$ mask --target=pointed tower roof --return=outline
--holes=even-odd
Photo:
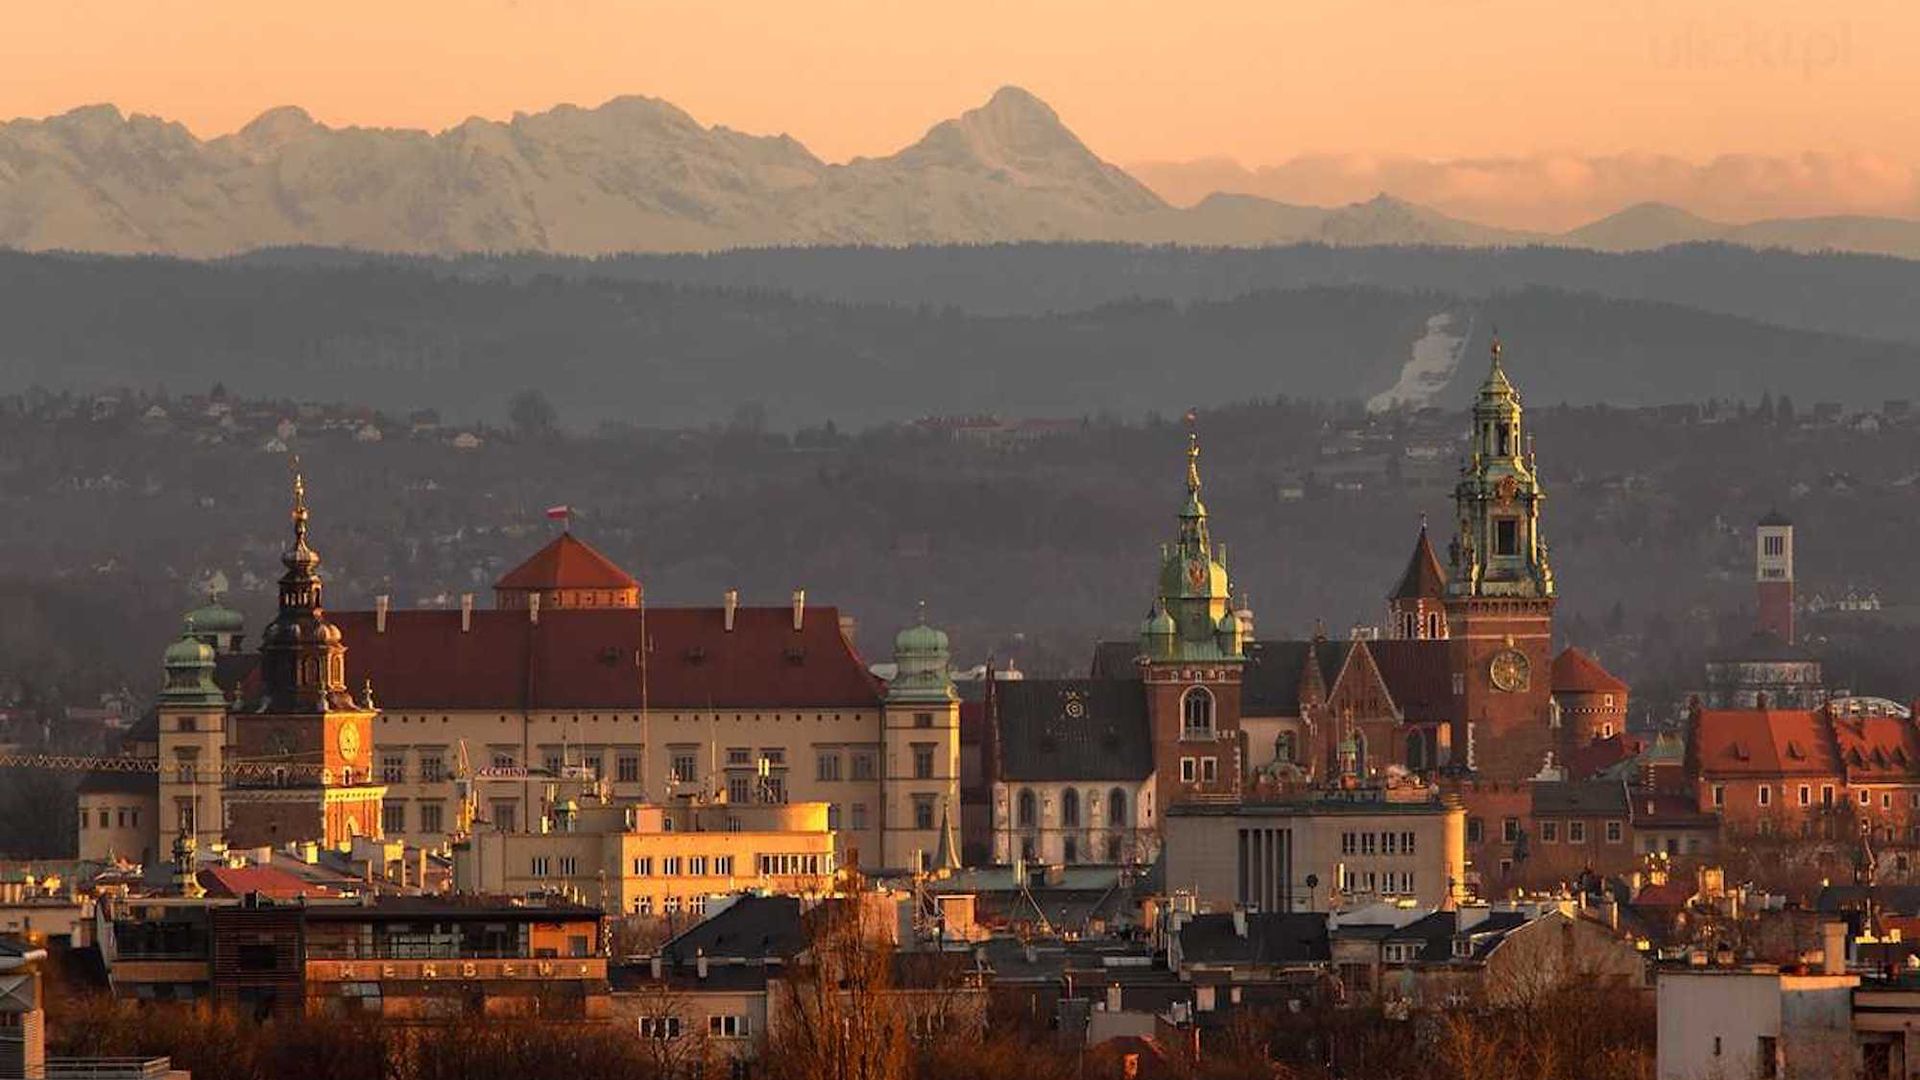
[[[1480,389],[1481,399],[1498,398],[1517,399],[1517,393],[1504,370],[1503,357],[1503,347],[1496,329],[1490,344],[1490,366],[1488,374]]]
[[[1427,525],[1423,519],[1408,566],[1389,600],[1441,599],[1444,595],[1446,578],[1430,540]]]
[[[1551,687],[1554,692],[1597,693],[1626,693],[1629,689],[1627,684],[1600,665],[1593,657],[1576,647],[1568,646],[1553,660],[1551,675]]]
[[[950,803],[943,799],[941,828],[936,849],[930,868],[936,872],[949,872],[958,871],[962,866],[952,818]]]
[[[637,581],[599,551],[567,532],[563,533],[497,581],[494,588],[506,590],[612,589],[631,589],[639,587]]]

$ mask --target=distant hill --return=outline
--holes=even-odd
[[[988,315],[947,308],[800,298],[781,292],[541,274],[458,275],[405,261],[329,266],[0,254],[0,387],[203,389],[218,382],[252,397],[373,402],[385,409],[440,407],[452,417],[501,418],[511,394],[537,387],[576,429],[607,421],[668,428],[721,422],[756,406],[777,426],[868,423],[984,412],[1018,417],[1175,416],[1190,407],[1280,397],[1361,402],[1398,385],[1437,315],[1468,334],[1457,373],[1422,399],[1444,407],[1465,403],[1483,371],[1488,328],[1497,325],[1508,340],[1509,365],[1530,402],[1628,405],[1780,395],[1859,406],[1920,397],[1920,345],[1793,329],[1674,305],[1533,288],[1474,295],[1350,285],[1263,289],[1213,301],[1125,300],[1057,314]]]
[[[1038,97],[1011,86],[893,155],[831,165],[790,137],[750,135],[700,123],[667,101],[620,97],[590,110],[568,105],[503,121],[474,118],[441,132],[327,127],[293,106],[270,110],[234,134],[202,141],[179,124],[98,104],[46,119],[0,123],[0,247],[210,257],[281,246],[310,245],[394,253],[536,252],[583,255],[631,252],[703,252],[745,247],[1083,241],[1251,246],[1282,244],[1491,246],[1570,245],[1634,251],[1705,239],[1752,245],[1920,257],[1920,222],[1865,217],[1786,220],[1723,227],[1668,208],[1637,207],[1565,234],[1530,233],[1475,224],[1386,195],[1341,208],[1293,206],[1251,196],[1214,196],[1192,207],[1172,207],[1127,172],[1095,155]]]

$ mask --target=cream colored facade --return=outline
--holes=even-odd
[[[119,859],[134,863],[150,862],[162,850],[156,845],[157,805],[150,782],[144,792],[133,790],[133,785],[125,785],[126,790],[81,790],[77,796],[77,858],[82,861],[107,863]]]
[[[993,862],[1006,865],[1018,860],[1051,865],[1151,863],[1156,857],[1160,847],[1154,807],[1155,778],[1151,774],[1143,780],[1098,781],[1088,780],[1057,784],[997,781],[992,787]]]
[[[827,823],[828,806],[817,802],[733,805],[723,802],[684,805],[622,804],[617,801],[562,807],[529,832],[480,831],[454,846],[454,881],[457,891],[504,895],[562,892],[611,912],[660,917],[704,915],[708,897],[750,889],[796,894],[829,893],[837,870],[834,835]]]
[[[190,828],[198,846],[203,850],[225,839],[226,814],[223,800],[224,768],[228,737],[226,708],[219,706],[171,705],[163,702],[158,710],[159,748],[158,820],[151,824],[158,842],[154,849],[156,856],[168,846],[167,841]]]
[[[1167,890],[1193,893],[1202,911],[1227,911],[1238,907],[1264,911],[1332,910],[1378,899],[1408,900],[1427,908],[1456,900],[1465,877],[1465,811],[1459,804],[1431,798],[1423,788],[1404,792],[1332,792],[1288,802],[1174,806],[1163,817],[1163,835]]]
[[[754,801],[762,792],[759,761],[767,760],[766,789],[779,801],[822,804],[842,862],[863,854],[867,863],[879,855],[882,818],[882,709],[802,712],[748,711],[551,712],[532,714],[489,712],[382,712],[374,721],[374,779],[386,783],[385,836],[424,846],[439,846],[455,831],[459,810],[453,778],[463,749],[471,770],[481,774],[491,768],[549,770],[556,766],[582,767],[605,783],[612,803],[663,802],[681,796],[722,799],[737,805]],[[476,832],[519,833],[537,825],[543,813],[548,776],[488,780],[483,774],[475,780]],[[951,755],[957,759],[957,720]],[[660,749],[649,756],[649,741]]]

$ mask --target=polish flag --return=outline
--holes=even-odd
[[[545,510],[545,515],[549,520],[565,521],[570,518],[571,510],[568,505],[551,506]]]

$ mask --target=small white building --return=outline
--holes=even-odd
[[[1710,1077],[1826,1078],[1855,1075],[1856,1054],[1852,1029],[1852,997],[1860,978],[1845,971],[1843,927],[1828,931],[1827,958],[1817,974],[1788,973],[1773,965],[1711,966],[1702,964],[1659,971],[1657,982],[1658,1043],[1656,1074],[1659,1080],[1698,1080]]]

